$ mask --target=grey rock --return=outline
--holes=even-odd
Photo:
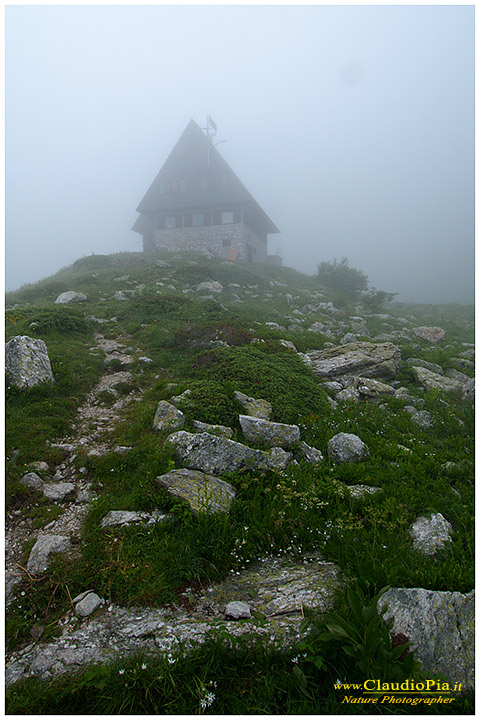
[[[279,456],[284,459],[281,467],[290,455],[279,448],[275,448],[267,452],[250,448],[240,443],[224,438],[204,433],[193,434],[181,430],[168,436],[165,441],[165,447],[172,446],[178,459],[189,468],[220,475],[225,474],[231,474],[242,468],[266,470],[276,468]]]
[[[412,366],[412,371],[417,382],[423,386],[428,391],[433,391],[437,390],[445,392],[463,391],[463,383],[457,380],[446,377],[423,367]]]
[[[72,483],[64,482],[53,482],[43,484],[42,491],[44,496],[49,499],[53,501],[60,501],[60,502],[69,497],[72,496],[75,491],[75,487]]]
[[[293,342],[284,339],[280,339],[279,342],[280,345],[295,352],[296,354],[297,350]]]
[[[273,422],[256,417],[245,415],[240,415],[239,420],[242,431],[247,439],[251,442],[269,447],[280,447],[287,449],[298,443],[300,439],[300,431],[298,425],[291,425]]]
[[[44,534],[38,538],[30,553],[29,559],[27,565],[27,571],[32,574],[37,574],[46,570],[50,554],[55,553],[64,552],[69,549],[71,544],[68,536]]]
[[[459,371],[454,368],[448,368],[444,374],[451,379],[457,380],[464,385],[471,380],[470,376],[466,375],[466,374]]]
[[[158,403],[153,422],[153,429],[158,431],[173,430],[183,427],[185,420],[184,414],[176,407],[165,401],[161,401]]]
[[[212,475],[197,470],[177,469],[156,478],[156,482],[167,489],[169,493],[188,502],[192,510],[195,514],[201,511],[210,513],[223,512],[228,512],[236,493],[235,488],[228,483]]]
[[[414,413],[411,417],[411,421],[418,425],[419,427],[424,428],[428,428],[432,426],[432,419],[431,414],[427,411],[423,410]]]
[[[305,363],[310,367],[315,374],[327,378],[332,378],[342,375],[354,375],[371,378],[381,377],[387,379],[394,378],[399,368],[401,357],[400,349],[391,343],[354,342],[324,350],[315,350],[300,356]]]
[[[466,688],[474,688],[474,661],[475,657],[474,638],[474,628],[475,616],[474,609],[475,595],[474,590],[467,594],[445,591],[434,591],[421,588],[392,588],[380,598],[378,605],[379,613],[386,606],[383,615],[386,620],[394,620],[390,632],[392,636],[401,633],[410,640],[415,656],[422,664],[425,671],[443,674],[452,685],[459,682]]]
[[[433,555],[435,552],[444,548],[446,543],[451,541],[450,535],[453,530],[452,526],[444,517],[441,513],[433,513],[429,516],[423,516],[418,518],[412,525],[410,529],[410,534],[413,539],[413,545],[414,549],[426,555]]]
[[[393,396],[395,392],[394,388],[390,385],[371,378],[358,377],[354,377],[348,381],[348,387],[355,387],[359,394],[361,399],[374,400],[388,396]]]
[[[75,613],[77,616],[82,618],[90,615],[103,604],[104,604],[104,600],[97,595],[96,593],[92,592],[87,592],[75,605]]]
[[[210,434],[219,436],[231,439],[233,435],[233,429],[222,425],[215,425],[209,424],[194,420],[193,425],[194,429],[198,432],[206,432]]]
[[[442,367],[435,363],[419,358],[409,358],[405,360],[405,364],[412,365],[418,367],[423,367],[428,369],[440,375],[444,375],[445,374]]]
[[[42,479],[34,472],[30,472],[25,474],[19,481],[22,485],[31,489],[39,490],[43,487],[44,483]]]
[[[341,339],[341,341],[340,341],[342,345],[353,343],[357,340],[357,335],[352,333],[353,332],[347,332]]]
[[[475,378],[470,378],[465,384],[463,388],[463,399],[470,402],[475,402]]]
[[[46,462],[42,461],[36,461],[32,463],[31,462],[30,467],[35,471],[44,472],[48,472],[49,470],[49,466]]]
[[[223,285],[216,281],[207,281],[200,283],[197,287],[197,291],[201,292],[204,291],[217,293],[221,293],[224,289]]]
[[[27,336],[14,336],[5,346],[5,370],[7,382],[20,388],[31,387],[46,382],[52,384],[54,380],[46,345],[42,339],[34,339]]]
[[[191,394],[191,389],[188,389],[179,395],[175,396],[171,398],[171,402],[175,404],[187,403]]]
[[[352,387],[346,388],[340,391],[336,396],[336,402],[347,402],[360,403],[360,394],[356,388],[353,385]]]
[[[335,463],[348,463],[361,461],[369,452],[367,447],[363,441],[355,434],[343,433],[337,433],[328,443],[328,450],[330,459]]]
[[[68,291],[60,294],[55,300],[55,304],[59,304],[78,303],[87,301],[87,297],[85,294],[72,291]]]
[[[115,447],[114,452],[116,454],[122,456],[126,454],[131,450],[132,450],[132,446],[120,446],[122,445]]]
[[[323,455],[319,449],[309,446],[306,442],[301,441],[298,446],[297,450],[296,459],[302,459],[312,464],[317,465],[323,462]]]
[[[124,526],[131,524],[138,523],[149,525],[154,523],[163,521],[169,517],[168,515],[156,510],[150,512],[144,511],[111,510],[107,514],[100,523],[101,527]]]
[[[114,299],[117,300],[121,301],[125,301],[127,300],[127,296],[125,295],[124,291],[119,290],[114,293]]]
[[[366,496],[375,494],[381,490],[381,488],[373,486],[359,484],[350,486],[344,485],[345,490],[347,491],[351,498],[356,499],[362,499]]]
[[[327,390],[331,392],[337,393],[341,391],[343,389],[343,385],[340,382],[336,381],[326,381],[323,383],[323,387]]]
[[[242,601],[232,601],[227,604],[225,611],[225,616],[235,619],[242,619],[251,617],[251,613],[250,608],[248,604]]]
[[[262,419],[269,420],[272,410],[271,404],[267,401],[263,399],[254,399],[238,391],[234,391],[234,399],[239,402],[246,411],[248,415]]]
[[[445,330],[439,327],[432,327],[423,326],[419,327],[412,328],[414,334],[418,337],[422,339],[426,340],[433,344],[437,343],[437,342],[445,337]]]
[[[265,453],[266,462],[269,469],[282,471],[287,469],[289,465],[292,460],[292,454],[279,447],[274,447]]]

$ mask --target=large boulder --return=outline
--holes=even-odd
[[[361,461],[369,453],[367,445],[356,435],[348,433],[337,433],[328,443],[328,451],[331,461],[335,463],[348,463]]]
[[[300,356],[316,375],[326,378],[331,378],[343,375],[355,375],[370,378],[380,377],[386,379],[391,379],[395,377],[399,368],[401,357],[400,349],[392,343],[353,342],[327,349],[312,351]]]
[[[181,469],[176,469],[156,478],[156,482],[163,487],[172,495],[187,501],[195,514],[202,510],[209,513],[228,512],[236,493],[235,488],[228,483],[212,475],[197,470]]]
[[[445,591],[434,591],[421,588],[391,588],[378,601],[378,611],[383,613],[385,620],[393,619],[393,624],[390,631],[392,636],[402,633],[412,644],[412,649],[417,659],[422,663],[424,670],[443,674],[451,684],[462,683],[464,689],[474,687],[474,619],[474,590],[467,594]]]
[[[252,470],[283,469],[287,467],[292,455],[279,448],[273,448],[269,452],[253,449],[235,441],[205,433],[198,433],[194,434],[180,430],[168,436],[165,441],[165,446],[171,446],[179,460],[189,468],[220,475],[225,474],[231,474],[243,468],[247,468]]]
[[[54,380],[46,345],[43,340],[31,338],[27,336],[14,336],[5,346],[5,369],[7,382],[20,388],[31,387],[46,382],[53,384]]]
[[[55,304],[59,304],[78,303],[87,301],[87,297],[85,294],[72,291],[68,291],[60,294],[55,300]]]
[[[296,425],[291,425],[273,422],[256,417],[252,417],[247,415],[240,415],[239,418],[240,425],[247,440],[259,445],[265,445],[269,447],[280,447],[287,449],[298,443],[300,439],[300,428]]]

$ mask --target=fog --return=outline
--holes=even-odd
[[[474,274],[474,6],[240,6],[93,6],[13,6],[6,6],[6,289],[13,289],[51,274],[83,255],[142,250],[141,236],[131,230],[137,206],[191,118],[203,128],[208,113],[218,125],[219,152],[281,231],[269,239],[269,252],[281,252],[284,264],[311,275],[320,261],[347,256],[351,265],[364,271],[374,287],[397,293],[399,301],[472,303]]]

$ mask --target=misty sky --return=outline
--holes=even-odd
[[[219,151],[282,233],[270,236],[269,252],[281,251],[284,264],[313,275],[319,261],[348,256],[350,264],[363,270],[375,287],[399,293],[398,299],[420,302],[472,302],[474,269],[474,6],[158,6],[6,6],[6,289],[12,289],[47,276],[83,255],[142,250],[141,236],[131,230],[138,204],[191,118],[203,127],[208,113],[218,125]]]

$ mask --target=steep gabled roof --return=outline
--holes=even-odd
[[[264,227],[265,233],[278,233],[278,229],[254,199],[201,129],[194,121],[190,120],[186,128],[143,198],[136,210],[144,216],[153,217],[158,214],[183,209],[229,204],[234,205],[249,205]],[[172,183],[178,182],[182,179],[186,182],[182,190],[171,191]],[[206,188],[200,189],[200,178],[206,178]],[[140,231],[137,220],[133,229]]]

